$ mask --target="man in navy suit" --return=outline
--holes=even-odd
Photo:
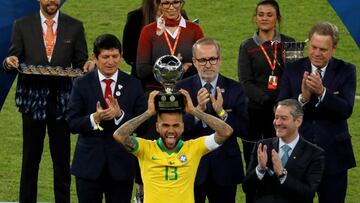
[[[132,191],[136,160],[134,156],[130,155],[122,146],[115,141],[112,135],[117,128],[125,122],[139,115],[145,111],[146,107],[146,102],[140,81],[118,69],[121,58],[121,46],[120,41],[113,35],[107,33],[96,38],[93,50],[93,59],[98,67],[86,75],[75,80],[70,99],[69,110],[67,115],[67,119],[72,133],[79,134],[71,169],[72,174],[76,176],[76,185],[78,198],[80,203],[96,202],[101,203],[104,194],[107,203],[130,202]]]
[[[324,163],[325,155],[324,150],[306,140],[298,133],[298,129],[301,125],[303,120],[303,112],[299,103],[294,99],[287,99],[279,102],[276,108],[274,121],[273,122],[277,137],[261,140],[257,144],[254,149],[251,156],[251,160],[242,186],[245,193],[250,193],[255,195],[253,200],[247,199],[248,203],[253,202],[260,203],[312,203],[318,186],[320,183],[324,168]]]
[[[176,89],[183,88],[189,92],[195,106],[201,110],[222,119],[234,129],[232,136],[220,147],[202,158],[197,173],[195,184],[195,202],[200,203],[205,202],[205,197],[207,197],[210,203],[221,202],[221,203],[230,202],[235,203],[237,184],[242,182],[244,175],[240,148],[237,142],[237,137],[245,136],[247,132],[247,107],[246,98],[241,84],[220,74],[219,71],[222,61],[218,42],[210,38],[201,38],[193,46],[193,63],[197,69],[198,74],[181,81],[176,84]],[[197,118],[190,115],[184,115],[185,131],[182,136],[185,140],[192,139],[208,134],[215,133],[210,127]]]
[[[72,85],[71,77],[62,77],[38,75],[30,75],[20,74],[17,81],[16,96],[16,105],[22,114],[23,132],[23,149],[22,168],[20,186],[20,194],[19,201],[22,203],[36,203],[37,191],[38,172],[42,154],[45,136],[47,131],[49,138],[49,143],[54,172],[54,190],[56,203],[70,203],[70,132],[67,124],[65,120],[65,114]],[[82,68],[88,57],[87,48],[84,31],[83,24],[79,21],[59,11],[60,5],[60,0],[40,0],[40,11],[15,21],[13,28],[11,42],[7,58],[4,60],[3,65],[6,71],[15,72],[19,68],[19,64],[49,66],[53,67],[60,66],[64,68],[68,67],[75,68]]]
[[[319,202],[329,203],[333,202],[340,203],[345,201],[347,185],[347,174],[348,170],[356,165],[351,142],[351,137],[348,129],[347,120],[352,114],[354,104],[356,84],[356,77],[355,66],[351,64],[333,57],[339,38],[338,30],[336,26],[328,22],[321,22],[314,25],[309,33],[309,45],[308,52],[309,56],[288,65],[285,71],[281,82],[279,100],[287,98],[296,98],[302,105],[304,112],[304,122],[300,129],[300,134],[309,141],[323,148],[326,152],[325,169],[324,176],[318,190]]]

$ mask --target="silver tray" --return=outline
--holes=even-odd
[[[63,68],[59,66],[55,67],[50,67],[38,66],[31,65],[27,66],[23,66],[17,70],[22,74],[35,75],[40,75],[53,76],[72,77],[78,77],[84,75],[84,73],[83,71],[79,69],[67,68]]]

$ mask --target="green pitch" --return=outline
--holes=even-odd
[[[251,37],[255,30],[255,26],[252,17],[258,0],[223,0],[219,1],[203,0],[186,0],[185,8],[190,19],[199,18],[201,26],[206,36],[214,37],[220,42],[223,56],[222,74],[237,80],[237,58],[239,45],[245,39]],[[360,67],[360,52],[354,41],[326,0],[279,0],[283,21],[280,28],[280,32],[294,37],[298,40],[305,40],[311,25],[318,21],[326,20],[334,23],[340,27],[340,41],[336,53],[336,57],[349,61]],[[13,202],[18,200],[21,165],[22,141],[21,117],[14,105],[14,84],[0,115],[0,201]],[[112,33],[122,39],[122,33],[126,18],[127,12],[140,6],[141,0],[67,0],[62,10],[84,22],[89,50],[91,54],[92,43],[96,36],[105,33]],[[39,175],[38,202],[53,202],[52,167],[50,153],[48,149],[48,139],[46,139]],[[360,159],[360,100],[358,99],[355,104],[353,115],[349,121],[354,149],[358,163]],[[360,193],[360,168],[355,168],[349,171],[349,182],[346,202],[354,203],[359,201]],[[71,198],[72,202],[77,202],[74,178],[72,182]],[[239,184],[237,196],[237,202],[244,202],[244,194]],[[72,152],[73,154],[77,136],[73,135],[72,140]],[[122,70],[129,71],[129,66],[122,62]],[[360,95],[360,83],[357,82],[357,95]],[[360,72],[357,70],[358,82]]]

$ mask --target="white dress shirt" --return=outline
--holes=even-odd
[[[113,95],[115,91],[116,82],[117,84],[118,71],[115,72],[110,78],[106,78],[98,69],[98,76],[102,91],[104,97],[106,85],[106,83],[102,80],[106,79],[110,79],[114,81],[110,84],[111,89]],[[93,130],[95,130],[99,129],[99,125],[95,122],[93,112],[90,116],[90,120],[93,128]],[[118,125],[122,120],[124,116],[125,112],[121,109],[121,114],[120,118],[114,118],[115,125]]]

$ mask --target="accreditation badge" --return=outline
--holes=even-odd
[[[278,85],[278,77],[273,75],[271,75],[269,76],[268,85],[268,89],[275,90],[277,89]]]

